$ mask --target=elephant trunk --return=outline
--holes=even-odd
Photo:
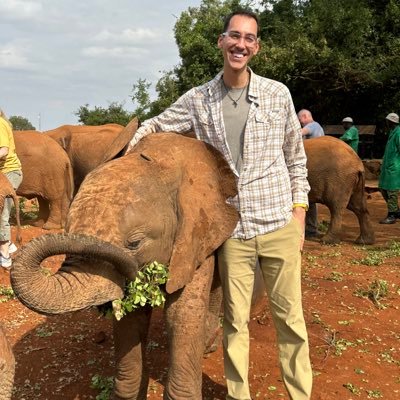
[[[27,245],[23,247],[13,262],[13,267],[11,271],[11,282],[13,289],[20,301],[30,309],[43,314],[57,314],[79,310],[92,306],[102,304],[124,296],[124,290],[125,278],[134,279],[138,269],[137,262],[130,252],[112,244],[90,236],[63,233],[43,235],[30,241]],[[45,258],[60,254],[67,254],[67,259],[56,273],[50,276],[41,270],[40,265]]]

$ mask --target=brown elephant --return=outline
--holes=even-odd
[[[12,389],[14,381],[15,367],[15,361],[13,353],[10,345],[7,339],[4,331],[0,324],[0,400],[7,400],[11,399]]]
[[[311,188],[309,195],[309,202],[325,204],[330,209],[331,219],[328,230],[322,239],[326,243],[339,243],[342,223],[342,213],[347,208],[357,216],[360,227],[360,234],[355,243],[360,244],[373,244],[376,240],[370,220],[364,188],[365,184],[365,173],[363,163],[356,153],[344,142],[333,137],[325,136],[304,141],[304,146],[307,157],[308,178]]]
[[[44,229],[54,229],[64,227],[66,217],[73,194],[73,181],[71,164],[67,155],[61,146],[45,135],[36,131],[14,131],[14,137],[17,154],[21,162],[23,174],[23,180],[17,191],[18,195],[29,199],[34,198],[38,198],[39,208],[39,215],[37,220],[33,225],[40,226]]]
[[[98,166],[106,162],[119,156],[132,137],[137,128],[138,122],[134,118],[125,129],[122,125],[114,124],[107,124],[98,126],[76,125],[64,125],[52,130],[42,132],[57,141],[63,148],[69,156],[73,170],[75,190],[76,193],[86,175]]]
[[[20,221],[20,217],[19,200],[11,183],[3,173],[0,173],[0,216],[4,207],[4,203],[7,197],[9,197],[13,199],[15,210],[16,223],[17,223],[16,241],[19,243],[21,242],[21,237],[20,230],[21,232]]]
[[[27,307],[44,314],[64,313],[108,302],[123,297],[125,280],[135,278],[139,268],[154,260],[169,265],[169,278],[166,284],[167,301],[164,308],[169,342],[169,370],[164,399],[202,399],[202,381],[201,362],[205,345],[210,289],[212,284],[214,265],[213,253],[231,234],[238,221],[237,211],[225,201],[236,194],[236,180],[224,159],[214,148],[198,140],[170,133],[151,134],[139,142],[129,154],[107,163],[91,172],[85,179],[71,206],[67,220],[66,233],[43,235],[24,246],[15,260],[11,275],[12,286],[17,296]],[[114,399],[146,399],[148,380],[145,352],[151,309],[143,307],[113,323],[117,370]],[[40,272],[41,260],[56,254],[66,254],[66,258],[59,271],[51,277]]]

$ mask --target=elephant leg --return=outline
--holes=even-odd
[[[49,206],[49,202],[43,198],[41,197],[37,197],[38,204],[39,210],[38,216],[36,220],[31,222],[31,225],[38,227],[42,227],[48,219],[50,211]]]
[[[114,320],[113,325],[115,353],[117,369],[117,374],[115,380],[114,395],[113,400],[145,400],[147,397],[147,390],[149,379],[149,375],[145,361],[146,345],[151,314],[151,308],[146,307],[142,310],[138,310],[127,314],[119,321]]]
[[[62,198],[61,198],[54,200],[50,201],[49,206],[49,210],[50,210],[47,221],[45,223],[42,228],[47,230],[54,229],[58,229],[63,227],[62,218],[62,210],[63,202]]]
[[[340,243],[341,230],[342,224],[342,214],[345,208],[346,207],[340,207],[336,205],[327,204],[330,211],[330,217],[331,215],[329,227],[327,233],[321,238],[322,242],[329,244],[335,244]]]
[[[164,393],[164,399],[171,399],[178,400],[185,399],[202,400],[202,360],[205,341],[205,330],[206,314],[208,309],[209,297],[214,267],[213,257],[209,257],[196,271],[191,282],[182,289],[169,295],[165,309],[169,346],[169,367],[168,378]]]
[[[360,228],[360,234],[356,241],[357,244],[366,244],[366,245],[375,243],[375,235],[370,220],[369,213],[366,202],[364,189],[361,194],[359,190],[351,196],[349,203],[347,208],[351,211],[357,216]]]
[[[219,271],[215,268],[209,299],[209,305],[206,317],[205,340],[205,347],[204,352],[205,354],[210,353],[216,351],[221,335],[221,328],[220,319],[223,314],[222,305],[223,296],[222,292],[222,288],[218,272]]]

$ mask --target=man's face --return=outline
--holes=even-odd
[[[224,36],[220,35],[218,42],[218,47],[222,50],[224,58],[224,68],[228,67],[234,70],[241,70],[245,68],[253,56],[256,55],[259,49],[259,43],[257,37],[257,22],[252,18],[247,16],[235,15],[230,21],[227,31],[227,35]]]
[[[352,126],[352,123],[348,122],[343,122],[342,125],[343,123],[343,127],[346,131],[347,130]]]
[[[313,122],[311,121],[311,117],[308,113],[304,112],[298,115],[298,118],[302,127],[303,127],[309,123],[309,122]]]

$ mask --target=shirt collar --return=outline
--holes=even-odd
[[[250,74],[250,78],[248,94],[249,100],[257,102],[256,100],[259,96],[258,81],[258,77],[248,66],[247,68]],[[208,88],[208,92],[211,98],[218,93],[220,93],[221,87],[220,82],[223,75],[223,71],[220,71],[215,77],[215,78],[210,81]]]

